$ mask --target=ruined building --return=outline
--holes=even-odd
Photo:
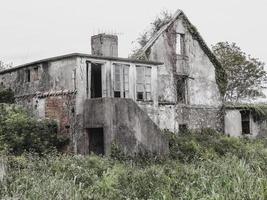
[[[14,90],[17,103],[22,105],[32,112],[37,118],[50,118],[56,120],[59,125],[59,134],[69,138],[71,142],[68,147],[68,151],[84,154],[92,152],[104,154],[109,154],[113,143],[118,144],[124,151],[132,153],[144,150],[163,154],[168,153],[168,142],[161,132],[162,129],[168,129],[176,133],[188,129],[212,128],[223,132],[224,126],[224,117],[221,112],[222,106],[222,97],[223,89],[222,84],[223,71],[219,63],[197,31],[182,12],[178,10],[171,21],[160,29],[148,42],[142,49],[142,53],[146,60],[135,60],[118,57],[118,37],[113,35],[101,34],[91,37],[91,55],[76,53],[45,59],[8,69],[0,72],[0,83]]]

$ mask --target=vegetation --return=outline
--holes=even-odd
[[[134,59],[138,59],[145,60],[143,53],[141,50],[147,43],[151,37],[152,38],[161,28],[162,27],[170,22],[172,18],[172,14],[168,11],[167,10],[163,10],[152,22],[147,30],[140,34],[140,35],[137,39],[137,45],[130,56],[130,57]]]
[[[41,157],[34,154],[24,154],[20,156],[4,156],[3,159],[7,166],[7,173],[0,186],[0,194],[3,199],[95,199],[154,199],[230,199],[228,200],[248,199],[263,200],[267,198],[267,144],[262,141],[245,139],[231,138],[221,135],[210,130],[204,130],[200,133],[187,133],[176,136],[170,133],[166,133],[170,140],[170,157],[163,160],[149,157],[149,159],[134,159],[124,156],[117,150],[113,151],[113,158],[99,157],[93,155],[84,157],[84,156],[61,155],[54,153],[45,155]]]
[[[19,155],[26,151],[29,152],[43,153],[55,148],[61,148],[67,141],[57,136],[57,125],[54,121],[46,120],[41,120],[39,121],[31,117],[23,110],[19,107],[12,105],[0,104],[0,151],[14,154],[15,155]]]
[[[13,63],[8,63],[8,64],[3,62],[3,61],[0,60],[0,71],[3,70],[8,69],[12,67],[13,67]]]
[[[226,72],[228,80],[228,83],[226,89],[225,100],[238,102],[242,98],[259,96],[261,95],[260,88],[262,82],[265,77],[266,79],[266,73],[264,70],[264,66],[265,64],[257,59],[252,57],[248,55],[244,52],[234,43],[220,42],[213,46],[213,51],[217,58],[219,60]]]
[[[236,104],[230,103],[226,103],[225,106],[226,108],[235,109],[251,111],[251,112],[254,116],[255,117],[259,120],[267,120],[267,105],[265,104],[246,104],[234,103]]]
[[[11,104],[15,102],[14,93],[10,88],[8,89],[7,89],[0,85],[0,103],[4,103]]]

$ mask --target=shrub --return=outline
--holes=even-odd
[[[0,87],[0,103],[6,103],[11,104],[15,102],[14,93],[11,89],[6,89],[1,86]]]
[[[66,144],[66,140],[57,136],[57,125],[54,121],[46,120],[37,120],[29,116],[25,111],[18,107],[13,105],[9,106],[2,104],[0,106],[0,150],[10,153],[18,155],[22,154],[25,151],[31,151],[39,153],[45,152],[54,148],[59,148]]]

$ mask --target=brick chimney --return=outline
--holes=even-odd
[[[95,35],[91,37],[91,54],[94,55],[99,56],[118,57],[118,36],[114,35],[111,35],[103,33],[101,34]]]

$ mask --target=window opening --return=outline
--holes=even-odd
[[[129,65],[118,64],[114,64],[114,97],[128,98],[129,96]]]
[[[102,79],[101,68],[101,64],[97,64],[93,63],[91,65],[91,98],[97,98],[102,97]]]
[[[31,76],[30,69],[27,69],[26,72],[26,81],[29,82],[31,81]]]
[[[177,32],[176,39],[176,54],[180,55],[184,55],[185,53],[185,47],[184,38],[184,34],[178,33]]]
[[[137,100],[144,100],[149,101],[152,99],[151,94],[151,67],[141,66],[137,66],[136,69],[137,78],[136,82],[137,96]]]
[[[184,77],[179,77],[177,81],[177,102],[180,103],[186,103],[186,78]]]

